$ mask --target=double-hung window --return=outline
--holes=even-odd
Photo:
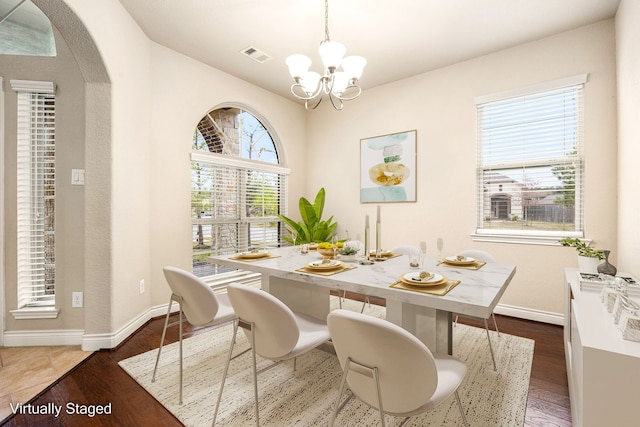
[[[278,214],[286,215],[289,170],[279,165],[274,141],[264,125],[253,115],[239,108],[225,108],[212,111],[203,118],[194,132],[193,149],[191,156],[191,205],[193,256],[193,273],[200,277],[207,277],[208,281],[223,284],[231,275],[235,279],[245,273],[208,263],[207,258],[212,255],[227,254],[265,247],[278,247],[285,227]]]
[[[477,157],[477,229],[476,238],[521,238],[541,241],[555,239],[561,236],[583,236],[583,170],[584,166],[583,143],[583,89],[587,75],[581,75],[511,93],[491,95],[476,99],[478,148]]]
[[[56,272],[55,261],[55,106],[55,84],[48,82],[39,82],[11,80],[11,86],[17,93],[17,204],[17,277],[18,309],[55,305]]]

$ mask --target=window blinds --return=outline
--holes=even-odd
[[[55,94],[23,91],[18,91],[17,165],[17,234],[18,286],[18,309],[27,306],[55,305]]]
[[[199,275],[214,274],[218,271],[203,272],[199,274],[198,270],[214,268],[206,265],[206,258],[211,255],[225,254],[244,251],[259,247],[279,247],[283,224],[277,214],[286,214],[287,198],[288,170],[274,165],[237,159],[206,153],[192,153],[192,212],[194,259],[194,274]]]
[[[494,232],[498,230],[520,234],[564,235],[581,234],[583,227],[583,212],[582,205],[583,183],[582,175],[583,167],[583,83],[477,104],[478,130],[478,232]]]

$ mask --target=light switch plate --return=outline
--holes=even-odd
[[[72,169],[72,173],[71,182],[72,185],[84,185],[85,183],[85,170],[83,169]]]

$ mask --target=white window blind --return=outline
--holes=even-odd
[[[34,86],[22,81],[12,81],[12,86],[18,93],[17,156],[17,222],[18,308],[34,306],[51,306],[55,304],[55,98],[53,83],[33,82]]]
[[[280,245],[280,237],[283,231],[282,220],[276,215],[281,214],[286,215],[288,175],[288,169],[270,164],[255,162],[213,154],[200,152],[192,154],[192,212],[194,259],[194,275],[205,276],[229,271],[221,267],[208,264],[206,258],[211,255],[226,254],[244,251],[259,247],[276,247]]]
[[[477,104],[478,141],[477,194],[477,234],[505,234],[543,236],[583,235],[583,83],[547,89]]]

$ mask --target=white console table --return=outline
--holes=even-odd
[[[640,343],[624,340],[603,303],[600,300],[600,292],[588,290],[581,291],[576,269],[565,268],[565,317],[564,332],[565,350],[573,425],[577,427],[628,426],[640,426]]]

